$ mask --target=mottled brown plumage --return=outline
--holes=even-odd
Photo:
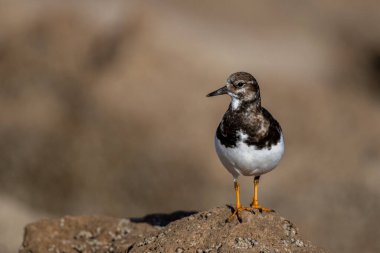
[[[217,130],[217,137],[225,147],[235,147],[239,139],[239,133],[247,134],[248,138],[243,141],[250,146],[254,145],[258,149],[266,148],[270,149],[272,145],[276,145],[280,141],[281,135],[281,128],[279,124],[267,110],[261,106],[261,101],[259,85],[255,78],[251,74],[244,72],[238,72],[229,76],[226,86],[214,92],[209,94],[209,96],[224,94],[228,94],[232,97],[232,101]]]

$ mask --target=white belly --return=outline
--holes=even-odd
[[[215,136],[215,143],[216,151],[222,163],[226,168],[233,176],[234,178],[238,178],[239,175],[250,176],[258,176],[268,172],[274,169],[278,164],[281,159],[284,152],[284,141],[281,133],[281,138],[279,142],[271,147],[271,149],[265,148],[259,150],[252,146],[249,146],[242,141],[239,141],[235,148],[227,148],[221,144],[221,143]]]

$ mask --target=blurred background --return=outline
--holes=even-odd
[[[275,209],[281,215],[295,222],[305,237],[332,252],[380,252],[380,220],[380,101],[380,2],[376,1],[212,1],[54,1],[0,0],[0,252],[15,252],[20,245],[25,224],[40,218],[67,215],[103,214],[120,217],[141,216],[149,213],[207,209],[234,202],[232,178],[220,163],[215,153],[213,143],[214,132],[229,103],[229,97],[205,98],[205,94],[222,86],[231,72],[246,71],[255,75],[261,86],[263,103],[281,123],[286,139],[286,153],[278,169],[262,178],[260,196],[262,204]],[[250,204],[252,191],[251,178],[241,179],[244,204]]]

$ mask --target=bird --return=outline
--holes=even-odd
[[[258,200],[258,188],[261,175],[272,171],[279,163],[283,156],[285,148],[284,139],[281,127],[277,120],[272,116],[270,112],[261,105],[260,87],[255,77],[249,73],[245,72],[237,72],[230,75],[227,80],[226,85],[208,94],[207,97],[212,97],[226,94],[231,97],[231,101],[227,110],[217,128],[214,141],[216,152],[222,164],[233,177],[234,188],[236,197],[236,207],[226,221],[230,221],[236,217],[241,222],[241,212],[246,211],[254,212],[258,210],[261,212],[272,212],[275,210],[261,206]],[[240,186],[238,180],[240,176],[249,176],[253,177],[253,195],[250,207],[243,207],[240,200]]]

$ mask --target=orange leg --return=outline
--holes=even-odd
[[[261,212],[274,212],[274,210],[260,206],[258,200],[258,189],[260,176],[256,176],[254,179],[254,189],[253,200],[251,206],[253,209],[257,209]]]
[[[238,215],[243,211],[250,211],[253,209],[244,207],[241,206],[240,197],[240,186],[236,179],[235,181],[234,179],[234,186],[236,197],[236,207],[233,213],[228,217],[227,221],[230,222],[235,216],[239,219],[237,220],[241,220],[240,216]]]

